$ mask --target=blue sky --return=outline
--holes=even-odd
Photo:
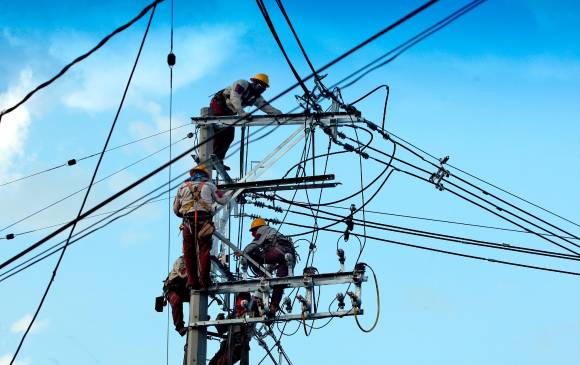
[[[580,219],[580,9],[575,1],[489,1],[342,93],[346,100],[354,100],[376,86],[387,82],[391,90],[386,128],[437,156],[452,156],[449,162],[579,223]],[[301,332],[282,341],[294,364],[318,362],[428,364],[577,364],[580,360],[580,283],[576,277],[516,268],[368,241],[362,259],[376,270],[381,288],[381,317],[378,329],[367,335],[359,331],[352,318],[341,319],[305,338]],[[71,246],[42,312],[19,357],[19,365],[84,363],[89,364],[164,363],[166,316],[153,312],[153,298],[160,292],[167,268],[168,204],[157,202]],[[0,183],[100,150],[116,109],[146,24],[145,17],[1,122],[0,129]],[[253,1],[190,2],[175,0],[174,126],[185,124],[209,101],[209,95],[237,79],[265,71],[273,84],[265,96],[273,96],[295,81]],[[0,108],[5,108],[141,10],[148,2],[31,1],[0,3]],[[287,9],[315,66],[319,67],[421,4],[417,1],[400,2],[288,1]],[[111,142],[111,147],[168,129],[169,73],[164,60],[169,49],[169,2],[159,6],[128,97]],[[455,197],[396,172],[368,208],[375,211],[431,217],[511,228],[510,224]],[[96,159],[89,160],[0,188],[0,229],[88,184]],[[0,365],[6,364],[21,335],[21,328],[35,308],[55,262],[53,257],[0,284]],[[328,70],[327,84],[331,84],[468,2],[443,1]],[[558,248],[526,234],[479,229],[369,214],[375,221],[549,250]],[[578,271],[576,264],[424,240],[418,237],[372,232],[386,238],[487,257]],[[167,133],[106,154],[98,176],[102,178],[167,145]],[[122,188],[169,158],[166,150],[94,186],[89,207]],[[17,233],[65,221],[75,216],[82,194],[78,195],[0,233]],[[360,187],[357,156],[341,155],[329,161],[329,169],[343,185],[322,197],[327,201],[344,196]],[[335,251],[338,234],[320,234],[315,264],[325,272],[337,270]],[[273,2],[266,2],[291,57],[302,76],[309,71]],[[46,230],[0,241],[0,258],[4,261],[50,231]],[[266,142],[251,145],[250,160],[260,160],[291,131],[279,128]],[[360,103],[359,108],[369,120],[381,121],[383,95],[378,93]],[[167,180],[166,171],[103,211],[119,207]],[[268,177],[280,177],[300,156],[299,146],[269,172]],[[371,282],[365,288],[363,323],[370,325],[375,308]],[[518,201],[513,202],[578,235],[580,229]],[[180,253],[179,221],[171,221],[171,260]],[[171,331],[170,362],[180,363],[182,338]],[[381,167],[368,161],[363,172],[366,183],[376,175]],[[287,111],[296,105],[293,92],[274,104]],[[357,249],[352,241],[343,245],[351,266]],[[172,132],[174,142],[194,129],[188,125]],[[328,303],[339,288],[323,289],[321,303]],[[192,163],[186,159],[175,164],[173,173],[185,171]],[[192,140],[175,143],[174,154],[191,147]],[[254,342],[251,359],[260,360],[265,352]],[[375,139],[374,147],[390,152],[391,144]],[[316,151],[325,151],[327,139],[320,133]],[[424,166],[418,159],[401,151],[399,157]],[[312,225],[312,220],[291,215],[291,221]],[[213,354],[219,343],[210,341],[208,353]],[[285,225],[284,234],[302,231]],[[360,196],[342,204],[360,204]],[[244,229],[244,242],[251,240]]]

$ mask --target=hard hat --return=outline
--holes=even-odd
[[[205,175],[209,177],[209,174],[206,168],[203,164],[201,164],[193,168],[189,171],[190,176],[193,176],[196,172],[200,172],[205,174]]]
[[[253,81],[255,81],[253,82],[259,81],[265,84],[267,88],[268,86],[269,88],[269,78],[267,74],[261,73],[257,73],[257,74],[249,80]]]
[[[260,227],[266,225],[266,221],[262,218],[256,218],[252,221],[250,231],[251,231]]]

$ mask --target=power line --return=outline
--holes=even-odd
[[[78,212],[76,220],[72,226],[67,239],[52,273],[51,277],[39,304],[19,343],[15,352],[11,360],[10,365],[13,365],[22,347],[24,342],[38,315],[43,305],[53,283],[70,241],[79,218],[83,210],[91,190],[94,181],[103,158],[104,154],[113,132],[117,121],[121,111],[130,85],[149,31],[152,20],[156,9],[156,4],[152,8],[150,17],[144,34],[134,63],[128,80],[120,103],[110,129],[103,148],[96,165],[88,187]]]
[[[377,222],[364,219],[353,218],[351,219],[355,222],[363,223],[374,229],[384,230],[398,233],[407,234],[465,244],[517,252],[531,254],[548,257],[564,259],[576,261],[580,261],[580,257],[574,255],[564,254],[556,252],[535,249],[512,244],[503,243],[499,243],[470,238],[433,232],[404,227]],[[327,211],[319,209],[314,209],[319,212],[335,218],[324,217],[319,218],[332,221],[337,221],[337,218],[343,218],[343,216]],[[308,213],[290,210],[291,213],[306,216],[312,216]],[[289,202],[287,204],[297,206],[306,209],[303,205]]]
[[[67,162],[42,170],[32,173],[16,179],[5,182],[0,184],[0,187],[4,186],[20,181],[48,172],[55,170],[62,167],[69,166],[75,166],[79,162],[99,155],[99,152],[84,156],[80,158],[70,158]],[[174,128],[165,130],[143,137],[120,145],[107,149],[105,152],[113,151],[129,145],[137,143],[174,130],[180,129],[186,126],[190,126],[192,123],[185,123]]]
[[[0,229],[1,232],[16,225],[62,202],[72,197],[89,188],[90,187],[86,186],[69,194],[68,195],[33,212],[24,217],[21,218]],[[128,165],[96,181],[94,184],[97,184],[116,175],[145,160],[161,152],[170,147],[171,146],[165,146],[135,161]],[[175,144],[180,142],[188,138],[194,137],[192,133],[188,133],[185,137],[175,142]]]
[[[182,153],[141,177],[139,180],[132,183],[97,204],[66,225],[52,232],[4,262],[0,265],[0,269],[38,247],[78,221],[93,213],[154,176],[169,166],[192,152],[209,141],[214,139],[219,132],[212,137],[200,142]],[[376,39],[393,28],[416,15],[432,5],[439,0],[433,0],[417,8],[395,22],[363,41],[326,64],[316,71],[319,73],[331,67]],[[268,101],[270,103],[278,99],[292,90],[299,84],[295,83],[284,90]],[[238,119],[231,125],[236,125],[248,117],[243,117]],[[306,81],[313,77],[313,73],[308,76],[301,80]],[[249,113],[250,116],[259,109],[256,108]]]
[[[485,199],[480,197],[450,181],[445,179],[444,181],[465,192],[493,206],[497,210],[507,213],[527,223],[548,233],[553,234],[557,237],[577,247],[578,245],[566,239],[559,235],[556,235],[552,232],[528,220],[513,213],[506,209],[500,207],[493,203]],[[533,233],[545,240],[557,245],[562,248],[568,251],[578,255],[578,253],[546,237],[528,229],[504,216],[497,213],[478,204],[471,200],[467,199],[468,201],[488,210],[499,217],[512,223],[523,229]],[[369,149],[388,157],[392,157],[397,161],[427,174],[431,174],[432,173],[406,161],[388,154],[376,148],[369,146]],[[356,143],[357,141],[349,137],[344,135],[345,138]],[[385,163],[378,159],[370,157],[376,161],[381,163]],[[427,179],[420,177],[422,180],[429,181]],[[416,175],[412,174],[412,176],[419,177]],[[444,190],[451,191],[448,188]]]
[[[552,215],[570,223],[576,226],[580,227],[580,224],[574,222],[560,215],[526,199],[515,194],[507,190],[474,175],[451,164],[447,163],[448,166],[469,176],[475,179],[499,190],[515,198],[527,203]],[[436,157],[406,140],[390,131],[387,131],[390,135],[396,138],[418,150],[432,158],[438,161]],[[452,176],[457,177],[457,174]]]
[[[343,89],[347,88],[359,81],[365,76],[375,70],[393,61],[400,55],[426,38],[432,35],[445,27],[460,17],[482,4],[486,0],[475,0],[466,5],[437,22],[422,31],[369,63],[348,75],[331,86],[331,88],[341,85],[341,84],[372,66],[372,68],[365,72],[354,80],[342,86]],[[390,55],[391,57],[377,65],[376,64]]]
[[[13,111],[21,105],[23,104],[38,91],[48,86],[63,75],[74,65],[85,59],[100,48],[109,41],[112,37],[128,28],[140,19],[158,4],[165,0],[156,0],[143,9],[137,16],[127,23],[116,29],[104,38],[94,47],[86,53],[78,57],[70,63],[66,65],[63,69],[52,78],[38,86],[30,92],[20,101],[11,107],[0,111],[0,124],[3,116]]]
[[[517,263],[508,261],[492,259],[479,256],[464,254],[456,252],[432,248],[404,242],[391,240],[369,235],[365,235],[357,233],[360,236],[366,236],[366,238],[377,241],[415,248],[435,252],[453,255],[456,256],[497,263],[513,266],[557,273],[580,276],[580,272],[574,272],[538,266]],[[341,231],[327,228],[319,228],[322,230],[337,233],[342,233]],[[287,223],[290,225],[303,228],[311,228],[311,227],[294,223]],[[309,234],[310,232],[302,233],[299,235]]]
[[[420,220],[459,225],[472,227],[489,229],[520,233],[531,234],[528,231],[492,226],[470,223],[457,221],[437,219],[435,218],[424,217],[409,215],[397,213],[376,211],[372,210],[367,210],[367,212],[375,214],[391,216]],[[325,205],[329,207],[346,210],[349,210],[349,208],[335,205]],[[549,236],[557,237],[552,234],[547,234],[541,233],[542,235]],[[577,239],[573,237],[569,236],[565,238],[572,239]]]

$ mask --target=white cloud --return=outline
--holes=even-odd
[[[81,66],[73,70],[71,76],[75,81],[71,90],[61,99],[66,106],[89,112],[96,112],[115,108],[118,104],[136,54],[136,48],[127,44],[138,44],[136,35],[129,40],[124,40],[123,44],[101,49]],[[175,46],[177,57],[177,62],[175,68],[174,89],[178,89],[199,79],[215,70],[235,51],[238,38],[242,35],[239,29],[231,27],[209,27],[204,29],[192,28],[181,28],[176,30]],[[134,103],[147,96],[164,95],[168,89],[168,69],[164,55],[167,51],[167,38],[162,34],[151,36],[145,46],[129,92]],[[74,47],[80,50],[87,49],[94,41],[87,40],[76,34]],[[54,39],[55,46],[51,47],[51,54],[57,56],[62,53],[59,47],[70,46],[71,42],[62,42],[62,39]]]
[[[14,158],[22,155],[30,123],[30,113],[26,104],[24,104],[8,114],[3,116],[0,125],[0,176],[5,176],[13,162]],[[17,84],[10,87],[4,92],[0,94],[0,107],[5,108],[10,107],[20,100],[33,84],[32,79],[32,74],[30,70],[23,70],[20,74],[19,80]]]
[[[13,354],[9,353],[0,357],[0,365],[9,365],[12,358]],[[16,360],[13,365],[28,365],[30,361],[26,360]]]
[[[32,314],[28,314],[23,317],[11,325],[10,330],[13,333],[24,333],[29,325],[32,319]],[[48,320],[36,320],[31,329],[30,333],[37,333],[39,332],[48,326]]]

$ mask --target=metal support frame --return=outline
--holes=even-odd
[[[239,116],[200,117],[191,117],[193,123],[201,126],[219,124],[226,126],[233,125],[236,127],[251,126],[266,126],[270,125],[274,126],[285,125],[303,125],[305,119],[310,119],[314,116],[322,123],[326,125],[342,125],[363,122],[360,113],[338,112],[327,112],[329,113],[306,114],[285,114],[273,116],[269,115],[254,115],[245,120],[238,122]]]
[[[308,276],[279,277],[266,279],[258,279],[234,281],[218,283],[208,288],[205,292],[215,294],[249,292],[255,291],[263,281],[268,282],[271,287],[278,285],[288,288],[292,288],[305,287],[305,277],[311,279],[314,286],[345,284],[355,284],[363,281],[367,282],[367,277],[363,272],[357,271],[350,272],[328,273]]]
[[[336,312],[292,314],[274,318],[257,317],[253,318],[245,318],[217,321],[207,321],[208,293],[222,293],[226,294],[252,291],[261,288],[270,288],[274,285],[282,285],[286,287],[297,287],[305,285],[304,281],[305,277],[273,278],[268,279],[220,283],[206,291],[190,291],[189,327],[187,339],[186,365],[205,365],[207,354],[207,326],[222,323],[228,324],[273,321],[284,321],[327,318],[337,316],[346,316],[354,314],[352,310],[347,311],[341,310]],[[234,126],[238,127],[256,125],[301,125],[297,129],[240,180],[239,183],[254,181],[262,175],[306,136],[312,128],[313,115],[297,114],[274,116],[253,116],[248,120]],[[197,152],[200,161],[208,161],[213,151],[213,124],[232,125],[240,118],[236,116],[232,117],[206,117],[192,118],[192,122],[200,127],[200,140],[207,141]],[[311,276],[310,285],[325,285],[366,281],[366,278],[362,272],[327,274]],[[316,115],[316,120],[326,125],[336,125],[358,123],[363,122],[359,113],[338,113],[321,113]],[[214,235],[237,252],[240,251],[222,233],[217,231]],[[219,221],[219,227],[223,230],[229,216],[227,209],[222,212],[223,217]],[[243,189],[238,188],[230,198],[232,202],[242,193]],[[215,213],[222,211],[223,207],[217,207]],[[209,169],[210,178],[213,170]],[[363,314],[360,309],[358,315]],[[202,115],[207,114],[202,111]]]

